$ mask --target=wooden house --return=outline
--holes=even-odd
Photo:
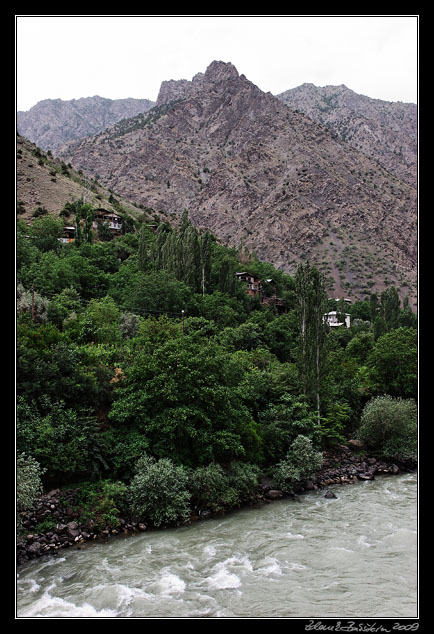
[[[260,279],[251,274],[247,272],[236,272],[235,275],[239,281],[246,283],[246,292],[253,297],[259,294],[260,288],[260,283],[261,285]]]
[[[278,298],[276,294],[276,286],[273,279],[268,279],[261,281],[260,279],[248,272],[237,272],[235,274],[238,280],[246,284],[246,293],[254,297],[259,296],[263,305],[274,306],[279,313],[287,311],[286,302],[282,298]],[[268,296],[263,296],[263,291],[265,284],[269,287],[271,285],[274,289],[274,295]]]
[[[96,229],[98,228],[98,221],[100,221],[108,226],[108,228],[112,234],[117,236],[122,234],[122,218],[117,214],[108,211],[102,208],[96,210],[94,217],[93,228]]]
[[[63,243],[71,243],[74,241],[76,228],[72,226],[65,226],[63,229],[63,237],[59,238],[59,240]]]

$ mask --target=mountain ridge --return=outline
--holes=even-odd
[[[381,290],[393,283],[416,302],[416,269],[417,255],[416,232],[417,211],[416,190],[357,149],[342,140],[335,131],[287,105],[270,93],[264,93],[229,63],[215,61],[191,80],[163,81],[155,108],[118,123],[94,136],[64,144],[58,151],[59,156],[131,201],[176,217],[187,207],[193,224],[208,229],[229,246],[245,246],[259,257],[290,273],[294,273],[298,260],[307,259],[318,265],[330,281],[330,291],[339,296],[366,297],[371,290]]]
[[[55,151],[59,145],[67,141],[95,134],[125,118],[129,118],[141,112],[145,112],[155,105],[152,100],[128,98],[115,100],[96,96],[69,100],[53,99],[43,100],[34,105],[29,111],[17,111],[17,128],[19,133],[27,138],[43,150]]]

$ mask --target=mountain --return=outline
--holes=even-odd
[[[32,222],[34,212],[39,207],[45,210],[50,215],[58,217],[60,212],[66,203],[82,199],[97,208],[101,207],[109,211],[117,212],[120,204],[124,213],[134,218],[143,217],[144,210],[117,195],[116,199],[119,205],[114,206],[112,194],[97,182],[86,177],[61,161],[53,157],[50,151],[46,153],[26,138],[18,134],[17,139],[16,194],[18,218],[29,224]]]
[[[290,273],[294,273],[299,261],[308,259],[322,270],[329,279],[329,292],[337,296],[364,298],[373,290],[382,291],[389,283],[394,285],[415,304],[417,259],[417,211],[416,190],[358,149],[345,142],[330,128],[291,108],[270,93],[264,93],[229,63],[215,61],[191,80],[163,82],[156,106],[147,112],[122,121],[96,135],[65,144],[57,151],[60,157],[131,201],[178,217],[186,207],[193,223],[209,229],[223,242],[231,246],[247,248],[259,257]]]
[[[125,118],[129,118],[146,111],[153,107],[155,103],[147,99],[121,99],[113,100],[95,96],[67,101],[56,99],[48,99],[39,102],[27,112],[19,111],[17,115],[17,129],[19,133],[30,140],[43,150],[54,150],[61,144],[68,141],[95,134]]]
[[[413,187],[417,187],[417,105],[412,103],[391,102],[370,98],[356,93],[343,85],[318,87],[310,83],[305,84],[277,95],[280,100],[291,108],[299,110],[317,122],[326,126],[335,131],[340,138],[367,156],[376,160],[384,167],[400,179]]]

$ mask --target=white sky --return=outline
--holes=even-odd
[[[113,99],[132,97],[156,100],[162,80],[191,79],[197,72],[204,72],[213,59],[229,62],[262,90],[277,94],[307,82],[319,86],[344,84],[357,93],[389,101],[418,102],[418,16],[410,16],[92,16],[36,16],[16,15],[16,110],[28,110],[40,100],[58,98],[66,100],[97,95]]]

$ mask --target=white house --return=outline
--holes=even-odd
[[[330,327],[336,327],[344,325],[348,328],[350,327],[350,321],[351,315],[347,313],[339,313],[336,311],[332,311],[324,314],[323,319],[327,322]],[[341,316],[345,315],[344,321],[338,321],[338,315]]]

